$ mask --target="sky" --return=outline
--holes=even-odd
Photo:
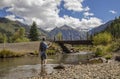
[[[4,17],[10,19],[14,21],[19,21],[23,23],[31,25],[34,20],[36,22],[38,27],[42,28],[45,30],[51,30],[56,27],[60,27],[64,25],[67,25],[71,27],[79,30],[82,29],[90,29],[96,27],[109,21],[109,20],[113,20],[116,17],[120,16],[120,4],[119,6],[120,0],[0,0],[0,17]]]

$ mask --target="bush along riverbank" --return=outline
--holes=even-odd
[[[19,52],[14,52],[10,50],[4,49],[0,51],[0,58],[8,58],[19,57],[24,56],[24,54]]]
[[[30,56],[38,56],[39,54],[39,52],[37,51],[32,52],[28,53],[16,52],[10,50],[4,49],[5,50],[1,50],[0,53],[0,58],[12,58],[17,57]],[[47,52],[47,55],[56,55],[56,52],[59,52],[56,50],[47,50],[46,54]]]
[[[39,54],[39,50],[38,52],[39,46],[39,42],[30,42],[26,43],[14,43],[6,44],[5,48],[6,47],[7,48],[1,49],[0,50],[0,58],[11,58],[15,57],[30,56],[38,56]],[[52,43],[52,45],[48,48],[46,52],[48,56],[49,55],[56,55],[56,54],[61,52],[61,48],[57,45],[58,44]],[[3,44],[1,44],[0,47],[3,47]]]
[[[119,44],[120,40],[115,40],[117,41],[113,41],[109,44],[105,45],[98,45],[94,47],[94,52],[96,57],[105,57],[107,59],[111,59],[115,54],[120,55],[119,53],[117,53],[120,49],[120,42]]]

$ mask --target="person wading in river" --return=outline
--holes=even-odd
[[[44,37],[40,43],[39,49],[39,53],[41,58],[41,64],[44,64],[44,66],[47,62],[46,57],[47,59],[46,49],[47,51],[48,46],[46,42],[45,43],[45,39]],[[50,46],[49,45],[49,47],[50,47]]]

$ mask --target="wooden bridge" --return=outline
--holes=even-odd
[[[62,41],[55,41],[53,42],[58,43],[61,48],[62,48],[63,52],[67,53],[71,53],[71,52],[64,44],[79,45],[93,45],[92,40],[77,40],[73,41],[69,40],[64,40]]]
[[[61,44],[59,43],[63,44],[67,44],[78,45],[93,45],[92,40],[72,40],[74,41],[68,40],[64,40],[60,41],[55,41],[53,42],[57,43]]]

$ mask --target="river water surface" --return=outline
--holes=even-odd
[[[26,77],[30,77],[40,75],[41,72],[44,72],[48,74],[54,72],[52,71],[57,71],[52,68],[54,67],[60,63],[67,64],[77,64],[81,62],[85,62],[89,57],[90,59],[90,53],[86,52],[81,52],[79,53],[63,54],[61,56],[61,54],[53,56],[48,56],[48,60],[47,58],[48,62],[47,65],[43,68],[40,63],[40,58],[38,57],[28,57],[12,58],[0,59],[0,79],[18,79]]]

